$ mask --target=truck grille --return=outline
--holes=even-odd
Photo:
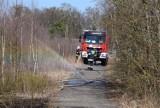
[[[97,53],[97,57],[101,57],[100,56],[102,49],[103,48],[94,48],[94,49]],[[87,51],[88,50],[91,48],[87,47]]]

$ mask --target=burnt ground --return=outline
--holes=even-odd
[[[113,82],[108,82],[104,79],[106,79],[107,68],[99,65],[95,65],[97,66],[94,66],[94,70],[87,70],[87,66],[84,67],[82,71],[81,72],[78,68],[77,71],[73,77],[73,78],[68,81],[65,82],[64,85],[63,89],[60,90],[59,93],[52,97],[50,102],[50,106],[53,108],[119,108],[118,101],[117,103],[116,98],[121,96],[121,93],[118,92],[118,84],[112,83]]]

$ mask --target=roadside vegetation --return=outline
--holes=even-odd
[[[108,32],[110,37],[110,49],[116,52],[116,66],[115,71],[116,79],[118,79],[124,84],[125,88],[122,88],[125,94],[121,103],[122,107],[127,108],[134,108],[138,107],[143,108],[159,108],[160,82],[160,76],[159,78],[160,72],[160,15],[160,1],[156,0],[141,0],[137,1],[133,0],[127,1],[129,0],[101,0],[100,4],[102,13],[103,13],[102,17],[101,24]]]
[[[60,8],[54,7],[50,8],[46,8],[39,10],[33,0],[30,7],[26,7],[22,0],[20,1],[16,0],[12,2],[8,0],[0,0],[0,88],[0,107],[2,105],[8,107],[13,104],[16,99],[28,99],[45,98],[53,94],[61,88],[57,82],[68,79],[72,73],[75,69],[75,51],[78,44],[78,39],[81,34],[81,30],[84,28],[93,29],[96,25],[99,19],[96,17],[93,18],[93,12],[91,7],[87,8],[85,13],[81,13],[74,7],[69,4],[63,3]],[[98,11],[94,8],[94,12],[97,16],[99,15]]]
[[[23,101],[20,99],[29,99],[34,101],[34,99],[43,99],[47,98],[52,95],[59,90],[61,85],[57,84],[56,82],[68,79],[72,73],[75,69],[73,65],[64,59],[69,55],[72,55],[75,51],[76,45],[74,44],[72,45],[68,43],[76,43],[71,40],[65,36],[69,36],[71,32],[69,28],[65,28],[64,32],[58,30],[62,28],[55,27],[58,28],[54,30],[53,23],[57,23],[63,20],[59,19],[62,17],[64,19],[60,13],[64,13],[66,17],[70,18],[69,15],[71,12],[66,13],[67,10],[54,8],[52,9],[45,9],[41,11],[35,8],[33,3],[32,8],[25,7],[22,3],[15,2],[15,6],[14,4],[11,8],[9,0],[0,0],[0,73],[0,107],[4,106],[7,107],[11,107],[16,100]],[[57,16],[57,19],[49,19]],[[60,26],[70,27],[63,24]],[[72,20],[64,18],[68,21]],[[59,35],[59,32],[64,33]],[[67,46],[66,41],[68,44]],[[68,31],[65,30],[68,29]]]
[[[78,44],[78,39],[83,29],[94,29],[108,31],[108,35],[110,36],[110,53],[114,52],[116,57],[114,63],[114,78],[122,84],[124,85],[123,91],[124,95],[120,102],[121,106],[125,108],[139,107],[150,108],[155,108],[159,106],[160,84],[160,10],[160,0],[138,0],[140,1],[132,0],[103,0],[97,1],[98,6],[94,8],[88,7],[85,13],[81,13],[74,7],[69,4],[64,3],[61,7],[45,8],[40,10],[35,7],[34,2],[32,3],[31,8],[26,7],[23,3],[16,2],[11,5],[8,0],[0,0],[0,88],[0,104],[7,106],[8,101],[11,104],[16,96],[26,98],[41,98],[39,94],[45,97],[47,92],[48,94],[52,90],[48,88],[52,85],[53,88],[59,88],[59,85],[53,85],[58,81],[66,79],[70,76],[71,72],[75,70],[74,61],[75,63],[75,51]]]

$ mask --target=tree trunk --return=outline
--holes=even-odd
[[[1,33],[2,39],[2,63],[1,70],[2,78],[2,82],[4,85],[5,78],[4,74],[5,62],[5,37],[4,30],[2,30],[2,35]],[[5,25],[5,20],[4,23]]]

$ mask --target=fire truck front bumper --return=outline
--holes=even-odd
[[[88,55],[87,51],[82,51],[82,58],[87,58],[88,56]]]

